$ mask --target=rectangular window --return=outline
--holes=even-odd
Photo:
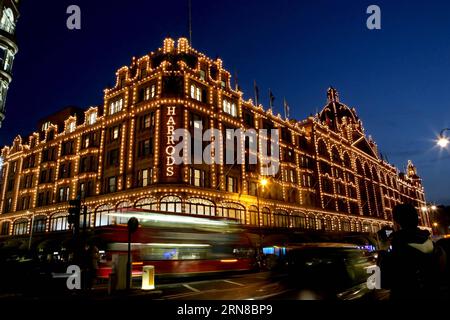
[[[141,67],[140,72],[140,79],[146,78],[147,76],[147,70],[146,66],[142,66],[144,67]]]
[[[110,177],[108,180],[108,191],[112,193],[112,192],[116,192],[116,177]]]
[[[143,154],[144,156],[148,156],[150,153],[150,140],[145,140],[143,144]]]
[[[63,201],[64,197],[64,188],[60,188],[59,190],[59,194],[58,201],[61,202]]]
[[[93,112],[89,115],[88,120],[88,124],[91,125],[95,124],[97,119],[97,113],[95,112]]]
[[[14,186],[14,179],[12,179],[8,181],[8,186],[7,191],[9,192],[13,190]]]
[[[121,111],[123,107],[123,98],[121,98],[117,100],[110,103],[109,110],[109,114],[112,115]]]
[[[59,170],[59,177],[60,179],[64,177],[65,173],[65,165],[63,164],[61,164]]]
[[[10,198],[8,198],[6,202],[5,212],[7,213],[11,211],[12,205],[12,199]]]
[[[75,131],[76,127],[76,124],[73,120],[69,125],[68,129],[69,133],[71,133]]]
[[[85,183],[80,183],[79,190],[79,194],[82,200],[83,199],[84,199],[86,195],[85,192]]]
[[[289,170],[289,180],[291,183],[295,183],[295,171],[293,170]]]
[[[190,94],[191,98],[201,102],[202,100],[202,95],[201,88],[198,87],[192,84],[190,88]]]
[[[120,130],[119,126],[117,126],[110,129],[110,141],[114,141],[118,139],[119,137]]]
[[[237,179],[233,177],[227,177],[227,191],[229,192],[233,192],[233,193],[237,192]]]
[[[201,170],[197,169],[191,169],[191,184],[198,187],[204,187],[205,185],[205,172]]]
[[[38,197],[38,201],[37,205],[38,207],[43,206],[44,202],[44,193],[39,193]]]
[[[149,114],[150,115],[145,115],[144,118],[144,127],[145,129],[150,128],[151,124],[151,115]]]
[[[254,182],[250,182],[249,187],[249,194],[253,196],[257,196],[257,184]]]
[[[190,128],[194,128],[199,129],[202,127],[203,127],[203,120],[201,116],[193,113],[191,113],[190,116]]]
[[[62,187],[59,189],[58,196],[58,201],[60,202],[64,202],[69,200],[69,187]]]
[[[150,97],[153,98],[156,96],[156,85],[152,85],[151,88]]]
[[[237,111],[236,104],[233,102],[227,101],[229,100],[224,99],[222,105],[223,103],[223,111],[228,114],[234,117],[238,116],[237,115]]]
[[[114,149],[109,152],[109,160],[108,164],[111,166],[117,166],[119,163],[119,149]]]
[[[88,135],[86,135],[83,142],[83,147],[85,148],[89,148],[90,144],[90,136]]]
[[[144,186],[144,187],[148,185],[149,176],[148,174],[148,170],[146,169],[144,170],[142,170],[142,186]]]
[[[138,147],[138,156],[141,157],[147,157],[153,153],[153,140],[147,139],[148,140],[141,141],[139,142]]]
[[[144,169],[139,171],[138,174],[138,186],[143,187],[145,187],[151,184],[152,183],[153,169],[151,168],[149,169]]]

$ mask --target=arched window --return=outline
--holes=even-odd
[[[9,235],[10,223],[9,221],[4,221],[1,226],[0,233],[0,235],[4,236],[5,235]]]
[[[262,225],[265,226],[270,226],[273,224],[271,223],[270,210],[268,208],[264,208],[261,210],[262,216]]]
[[[331,231],[332,229],[332,222],[330,217],[328,216],[326,217],[324,223],[325,221],[324,230],[327,231]]]
[[[67,230],[69,229],[68,220],[67,221],[68,214],[66,213],[57,213],[52,216],[50,222],[50,231],[62,231]]]
[[[307,225],[308,229],[316,230],[316,220],[315,216],[310,214],[307,219],[308,224]]]
[[[277,227],[281,227],[285,228],[289,227],[289,216],[287,212],[282,210],[281,210],[274,212],[274,226]]]
[[[324,141],[322,140],[320,140],[318,144],[318,151],[319,155],[325,158],[329,159],[329,154],[328,149]]]
[[[13,34],[15,29],[15,20],[13,11],[9,8],[5,8],[3,11],[2,17],[0,21],[0,28],[5,31],[11,34]]]
[[[361,221],[357,221],[356,226],[357,226],[357,230],[358,232],[362,232],[363,230],[362,222]]]
[[[215,216],[215,204],[211,201],[205,199],[197,198],[189,198],[186,202],[186,213],[194,215],[198,215]]]
[[[161,198],[160,203],[160,205],[161,211],[177,213],[182,213],[182,201],[180,197],[174,196],[168,196]]]
[[[351,231],[356,232],[358,231],[358,227],[357,222],[356,220],[351,220]]]
[[[337,164],[342,165],[342,160],[339,153],[338,149],[335,147],[333,147],[332,150],[332,161]]]
[[[224,203],[219,207],[217,208],[218,216],[225,217],[223,218],[237,219],[240,223],[245,224],[245,209],[242,205],[235,203]]]
[[[13,235],[23,235],[28,233],[28,220],[26,219],[19,219],[14,222],[13,229]]]
[[[132,207],[131,203],[127,201],[122,201],[124,202],[120,202],[116,207],[118,212],[123,212],[127,209]],[[116,219],[115,224],[119,224],[126,225],[128,224],[129,217],[125,217],[117,216]]]
[[[258,208],[255,206],[250,206],[248,210],[249,211],[250,221],[250,225],[257,226],[259,226],[258,217]]]
[[[373,166],[372,168],[372,174],[373,180],[378,182],[379,180],[378,174],[375,168]]]
[[[291,217],[292,219],[292,227],[295,228],[306,229],[307,227],[306,215],[300,212],[294,212]]]
[[[351,160],[348,154],[346,153],[344,153],[344,166],[349,169],[351,169]]]
[[[382,184],[386,184],[385,175],[383,172],[380,172],[380,181]]]
[[[370,169],[367,163],[364,165],[365,177],[366,177],[370,179],[372,179],[372,174]]]
[[[365,232],[372,232],[371,224],[368,222],[364,222],[362,226],[362,231]]]
[[[341,221],[341,225],[342,231],[346,232],[350,232],[351,230],[351,225],[349,219],[343,218]]]
[[[337,217],[333,217],[335,218],[332,218],[332,230],[335,231],[339,231],[340,229],[340,222],[338,218]]]
[[[33,233],[41,233],[46,231],[46,225],[47,217],[45,216],[38,216],[34,218],[33,227]]]
[[[358,159],[356,162],[357,173],[363,177],[365,176],[364,170],[360,161]]]
[[[99,207],[98,207],[95,213],[95,227],[106,226],[115,224],[114,223],[114,217],[107,214],[114,211],[112,206],[108,205],[103,205]]]
[[[136,200],[135,207],[137,208],[141,208],[145,210],[153,210],[157,211],[158,209],[158,204],[156,199],[154,198],[145,198],[141,199],[140,198],[137,202]]]

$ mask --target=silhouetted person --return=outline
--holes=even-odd
[[[422,230],[418,228],[418,215],[416,209],[411,204],[400,204],[393,208],[394,231],[391,236],[391,251],[381,255],[380,260],[382,286],[391,289],[391,299],[426,299],[433,298],[437,293],[435,274],[434,245],[427,230]]]
[[[85,286],[88,290],[92,289],[96,279],[98,267],[99,252],[98,248],[94,245],[86,245],[84,249],[84,253],[83,255],[84,259],[85,277]]]

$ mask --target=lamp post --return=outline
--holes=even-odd
[[[432,227],[433,225],[433,230],[435,235],[439,235],[439,233],[438,226],[439,226],[437,222],[433,222]]]
[[[263,249],[262,248],[262,237],[261,222],[260,203],[259,199],[260,195],[260,185],[264,190],[264,187],[268,184],[268,180],[264,178],[262,178],[257,184],[257,198],[258,216],[258,222],[259,240],[259,250]]]
[[[441,147],[442,148],[446,148],[447,146],[450,142],[449,137],[448,138],[445,134],[446,131],[450,131],[450,128],[446,128],[442,130],[441,129],[437,143],[437,145]]]

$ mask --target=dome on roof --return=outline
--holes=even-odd
[[[319,114],[319,118],[321,122],[327,124],[331,128],[337,131],[338,125],[342,124],[346,118],[346,123],[351,123],[358,124],[359,120],[354,109],[350,109],[347,105],[344,104],[339,101],[339,94],[336,89],[330,87],[327,92],[328,101],[327,104]]]

